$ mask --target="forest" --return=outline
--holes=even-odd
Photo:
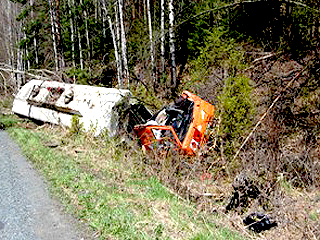
[[[320,89],[319,85],[320,71],[320,1],[310,0],[148,0],[3,0],[0,9],[0,66],[0,93],[3,98],[15,94],[22,85],[33,78],[79,84],[128,89],[149,107],[156,109],[171,101],[184,89],[194,93],[217,107],[214,127],[210,130],[209,145],[193,160],[183,161],[184,157],[172,155],[172,170],[163,171],[156,167],[153,173],[166,185],[171,187],[178,195],[201,203],[205,210],[211,207],[212,199],[204,199],[200,192],[205,189],[190,184],[187,179],[200,174],[202,178],[216,181],[215,197],[224,192],[224,186],[233,184],[230,192],[239,195],[237,185],[240,181],[252,190],[242,190],[239,199],[231,198],[226,210],[243,214],[253,205],[264,211],[273,213],[278,222],[297,222],[294,226],[282,225],[282,233],[275,231],[264,237],[279,239],[317,239],[320,235],[319,221],[320,151]],[[311,203],[308,213],[298,210],[294,216],[292,209],[306,204],[302,196],[306,192]],[[298,195],[284,193],[283,189],[300,191]],[[303,218],[308,214],[318,216],[315,221],[308,217]],[[258,189],[253,195],[252,188]]]

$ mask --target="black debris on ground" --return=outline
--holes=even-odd
[[[235,179],[233,185],[233,192],[230,200],[227,206],[226,205],[226,210],[227,212],[231,210],[237,210],[240,212],[244,212],[249,205],[250,201],[250,199],[257,199],[261,192],[258,187],[246,174],[242,173],[237,177]]]
[[[269,216],[261,213],[258,213],[254,212],[247,216],[243,221],[244,224],[248,226],[249,230],[259,233],[263,231],[268,230],[273,227],[277,226],[277,223],[274,221],[270,221]]]

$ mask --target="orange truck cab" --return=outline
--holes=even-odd
[[[173,105],[165,107],[157,113],[145,124],[135,126],[134,131],[139,138],[142,146],[148,150],[158,150],[171,148],[176,149],[185,154],[192,155],[196,153],[203,145],[207,140],[205,135],[209,124],[213,122],[215,110],[215,107],[211,104],[203,100],[199,97],[185,90],[180,97],[176,101]]]

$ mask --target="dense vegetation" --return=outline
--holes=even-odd
[[[110,87],[128,88],[147,103],[159,107],[165,102],[170,100],[183,89],[190,90],[217,106],[216,121],[207,150],[193,159],[175,156],[162,163],[162,159],[142,160],[153,168],[152,173],[179,195],[210,207],[209,200],[199,200],[199,185],[189,181],[201,175],[201,179],[214,180],[217,188],[230,184],[239,173],[246,173],[254,181],[262,196],[252,208],[257,211],[277,212],[279,221],[293,221],[300,218],[291,214],[286,204],[294,199],[283,197],[283,189],[306,191],[312,195],[312,200],[317,201],[320,173],[319,150],[320,114],[319,63],[320,2],[316,1],[263,0],[259,1],[199,0],[159,1],[143,0],[118,1],[94,0],[51,0],[47,1],[17,0],[2,5],[0,16],[7,25],[0,26],[0,56],[1,62],[0,90],[4,95],[14,93],[19,86],[36,75],[61,81]],[[290,235],[285,235],[287,239],[319,237],[319,226],[307,219],[296,227],[281,227]],[[251,205],[235,206],[239,213],[245,212]],[[201,187],[203,191],[220,191]],[[277,232],[270,236],[280,240]],[[296,232],[305,232],[301,236]],[[8,14],[3,13],[9,9]]]

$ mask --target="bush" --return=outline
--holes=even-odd
[[[254,102],[252,99],[252,88],[250,85],[250,79],[242,75],[239,76],[230,78],[227,79],[221,95],[218,98],[220,107],[219,105],[218,109],[219,109],[218,115],[220,115],[221,121],[221,133],[225,140],[226,145],[225,154],[232,154],[237,144],[239,139],[248,128],[251,124],[253,118],[254,112]]]
[[[71,121],[71,125],[69,129],[69,134],[72,136],[78,135],[82,133],[83,131],[83,123],[81,123],[78,115],[73,115]]]

